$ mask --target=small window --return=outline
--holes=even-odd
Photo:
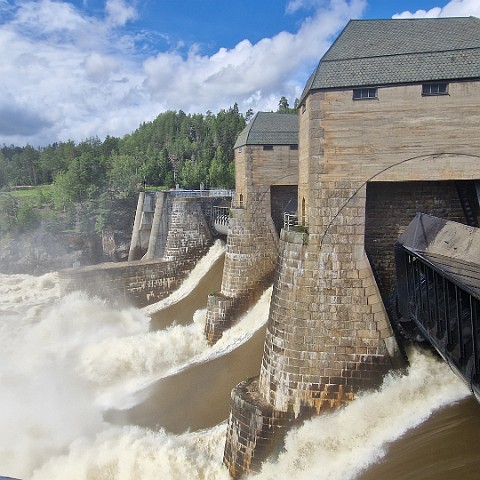
[[[242,147],[239,147],[238,150],[239,153],[243,152],[242,151]]]
[[[374,99],[378,98],[377,93],[377,88],[361,88],[357,89],[353,89],[353,99],[355,100],[370,99]]]
[[[422,95],[444,95],[448,94],[448,85],[445,81],[441,83],[433,83],[423,84],[422,87]]]
[[[290,145],[290,150],[298,150],[298,145],[294,144],[296,145]]]
[[[273,150],[273,145],[263,145],[263,150]]]

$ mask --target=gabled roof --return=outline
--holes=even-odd
[[[236,148],[246,145],[293,145],[298,144],[298,116],[295,114],[286,114],[263,112],[258,112],[251,121],[240,134],[234,146]]]
[[[302,98],[311,90],[400,84],[444,80],[452,80],[480,78],[480,20],[474,17],[458,18],[410,19],[376,20],[351,20],[337,39],[323,57],[307,83]]]

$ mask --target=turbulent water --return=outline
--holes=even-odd
[[[216,244],[178,291],[166,300],[142,310],[133,308],[114,309],[101,300],[77,292],[61,298],[56,273],[41,277],[0,275],[0,474],[25,479],[115,479],[119,480],[180,479],[228,479],[228,473],[221,464],[228,411],[228,392],[235,383],[259,371],[264,327],[267,319],[270,290],[266,291],[258,303],[213,347],[208,346],[203,335],[205,309],[197,309],[189,322],[177,322],[173,312],[190,309],[194,294],[202,288],[218,289],[219,283],[218,266],[224,246]],[[460,432],[469,430],[453,412],[469,410],[477,428],[480,410],[469,399],[467,390],[445,365],[429,354],[414,350],[409,355],[411,366],[406,375],[390,375],[378,391],[364,394],[346,408],[336,413],[315,418],[288,435],[284,452],[266,464],[257,479],[355,479],[474,478],[464,472],[479,470],[478,455],[456,457],[441,470],[445,475],[417,476],[418,469],[409,471],[410,460],[402,443],[406,437],[416,442],[417,449],[453,428]],[[429,424],[430,438],[420,435],[422,440],[411,436]],[[451,414],[436,426],[430,423],[445,413]],[[391,472],[387,466],[396,462],[402,466]],[[479,439],[476,427],[468,442]],[[456,450],[465,450],[462,440]],[[451,475],[463,471],[463,477]]]

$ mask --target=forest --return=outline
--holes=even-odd
[[[251,109],[243,116],[236,104],[228,109],[223,109],[216,114],[209,111],[205,114],[187,114],[182,111],[169,111],[161,113],[152,122],[144,122],[132,133],[120,138],[108,136],[102,141],[97,138],[90,138],[77,143],[70,141],[54,143],[44,147],[4,145],[0,147],[0,234],[12,231],[19,232],[33,228],[41,222],[62,220],[63,225],[73,220],[80,206],[95,218],[95,231],[102,230],[112,199],[132,197],[143,188],[172,188],[177,185],[186,189],[198,189],[202,183],[205,188],[234,188],[234,146],[236,139],[253,115]],[[296,110],[289,108],[287,99],[283,97],[279,100],[278,113],[290,113]]]

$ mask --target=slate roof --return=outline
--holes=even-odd
[[[307,83],[302,98],[312,89],[342,88],[414,83],[443,80],[476,79],[480,78],[480,19],[473,17],[458,18],[410,19],[376,20],[351,20],[323,57]]]
[[[240,134],[234,146],[236,148],[246,145],[294,145],[298,144],[298,116],[295,114],[286,114],[263,112],[258,112],[251,121]]]

